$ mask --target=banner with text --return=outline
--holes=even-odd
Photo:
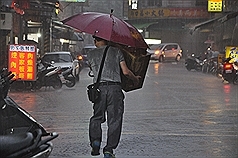
[[[206,8],[153,8],[149,9],[145,9],[129,10],[128,17],[130,19],[134,19],[141,18],[139,19],[148,18],[209,18],[209,14]]]
[[[34,45],[9,45],[9,58],[8,69],[15,75],[14,79],[19,79],[25,81],[32,81],[36,80],[36,59],[37,61],[36,46]]]

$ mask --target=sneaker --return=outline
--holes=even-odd
[[[104,158],[115,158],[115,155],[107,151],[105,152],[104,153]]]
[[[100,142],[99,141],[95,141],[92,143],[92,147],[91,154],[92,156],[96,156],[100,155],[100,151],[99,153],[100,147]]]

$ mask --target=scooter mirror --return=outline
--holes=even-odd
[[[75,58],[73,62],[74,64],[79,62],[78,61],[77,59],[76,59]]]

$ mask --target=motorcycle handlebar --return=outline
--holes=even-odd
[[[0,73],[0,96],[3,100],[4,97],[5,99],[8,93],[9,87],[10,89],[10,84],[11,84],[15,81],[13,80],[12,80],[15,75],[11,73],[13,72],[9,71],[5,68],[3,68]]]

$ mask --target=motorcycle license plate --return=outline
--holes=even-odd
[[[225,70],[225,73],[232,73],[232,70]]]

